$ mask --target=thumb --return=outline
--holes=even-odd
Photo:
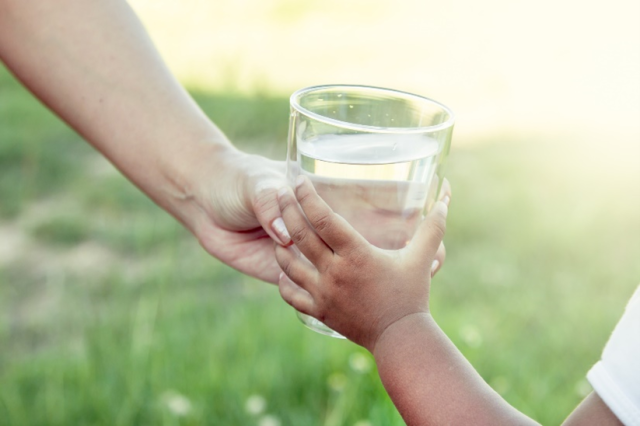
[[[288,233],[282,218],[277,197],[277,191],[282,187],[288,185],[283,173],[268,173],[267,176],[263,175],[255,178],[252,187],[252,204],[256,218],[262,227],[274,241],[284,246],[291,244],[291,238]]]
[[[436,254],[445,234],[446,228],[446,220],[448,212],[447,204],[442,200],[435,203],[429,213],[420,225],[409,247],[409,253],[415,260],[421,264],[426,264],[431,265],[431,261],[436,258]]]
[[[291,238],[282,219],[277,198],[277,189],[272,188],[262,190],[255,196],[254,207],[254,212],[259,223],[272,239],[281,245],[286,246],[291,243]]]

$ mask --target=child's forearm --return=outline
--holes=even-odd
[[[532,425],[537,423],[513,408],[489,387],[441,330],[429,314],[414,314],[405,317],[392,325],[381,335],[372,351],[376,361],[381,379],[388,393],[408,426],[434,424],[515,425]]]

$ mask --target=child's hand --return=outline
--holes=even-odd
[[[393,251],[382,250],[370,244],[319,197],[308,179],[299,177],[296,183],[296,197],[289,188],[280,190],[278,197],[283,219],[295,246],[288,247],[276,246],[276,258],[283,271],[279,281],[280,292],[284,300],[300,312],[313,316],[354,342],[372,351],[378,338],[389,325],[410,314],[428,312],[428,297],[431,274],[430,269],[445,232],[448,197],[436,203],[419,228],[411,243],[404,249]]]

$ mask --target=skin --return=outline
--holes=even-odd
[[[238,151],[208,118],[169,72],[135,14],[124,1],[74,0],[47,1],[0,0],[0,59],[32,93],[106,157],[140,189],[193,233],[208,252],[236,269],[269,282],[277,282],[280,268],[274,260],[271,239],[282,245],[290,244],[289,231],[280,218],[280,210],[296,204],[285,193],[278,204],[276,189],[284,184],[284,164]],[[386,294],[384,285],[377,288],[390,304],[384,315],[370,314],[364,327],[352,326],[363,312],[346,304],[344,314],[334,316],[333,297],[345,292],[352,294],[341,277],[346,267],[366,268],[372,260],[384,260],[384,265],[400,264],[433,274],[444,262],[444,247],[439,243],[432,249],[437,238],[417,237],[404,255],[376,252],[375,256],[368,256],[362,238],[356,248],[346,240],[357,241],[357,233],[345,234],[349,229],[344,221],[335,229],[335,220],[324,226],[337,231],[334,243],[339,243],[341,263],[326,263],[323,272],[332,271],[337,290],[325,296],[303,283],[301,288],[285,277],[279,277],[282,296],[301,311],[314,315],[353,340],[373,349],[386,387],[410,424],[425,424],[410,406],[428,401],[429,392],[412,391],[410,384],[401,382],[402,375],[429,364],[416,365],[396,354],[409,354],[420,348],[404,341],[401,351],[389,351],[394,340],[414,333],[441,343],[441,351],[426,352],[433,361],[450,359],[454,368],[462,368],[457,374],[468,374],[488,400],[495,401],[496,395],[484,389],[480,378],[448,342],[429,316],[425,298],[411,300],[411,296],[425,297],[424,290],[416,289],[421,274],[410,274],[411,284],[403,287],[402,303],[397,300],[397,294]],[[596,396],[587,398],[570,418],[597,418],[602,425],[611,420],[611,413]],[[290,273],[299,269],[302,259],[291,261],[290,250],[277,246],[282,268]],[[450,379],[431,373],[424,383],[444,383]],[[293,241],[300,243],[309,232],[295,230]],[[379,277],[369,273],[360,290]],[[377,300],[367,301],[371,313],[379,309]],[[392,283],[400,277],[388,272],[382,276]],[[446,392],[465,390],[452,385],[445,388]],[[428,234],[423,224],[419,235]],[[404,314],[407,303],[412,314]],[[316,246],[321,242],[309,236]],[[439,224],[433,230],[438,237]],[[431,211],[442,211],[442,206]]]
[[[159,55],[137,17],[125,1],[77,0],[44,1],[0,0],[0,59],[31,92],[105,156],[130,180],[193,233],[208,252],[238,270],[270,282],[277,282],[279,269],[274,259],[271,238],[282,244],[289,243],[288,236],[272,228],[272,224],[279,216],[276,197],[276,189],[285,184],[284,163],[242,153],[233,147],[222,132],[213,124],[171,74]]]
[[[319,319],[331,328],[370,351],[374,356],[382,382],[392,400],[408,425],[472,424],[477,425],[533,425],[537,423],[511,406],[486,383],[437,325],[429,310],[429,290],[432,273],[431,266],[445,233],[450,191],[448,185],[444,185],[444,197],[436,203],[420,225],[416,235],[407,247],[393,251],[382,250],[370,244],[318,196],[312,184],[305,178],[299,178],[294,189],[284,188],[278,192],[279,204],[284,221],[296,247],[276,247],[276,257],[283,271],[279,280],[279,289],[284,300],[298,310]],[[592,392],[566,420],[565,425],[620,425],[619,421],[596,394]]]
[[[276,283],[280,270],[274,258],[271,239],[284,246],[291,242],[280,216],[276,194],[278,188],[286,184],[284,163],[244,153],[234,148],[225,136],[202,111],[169,71],[134,12],[124,0],[61,0],[53,2],[42,0],[0,0],[0,59],[34,95],[107,158],[134,184],[193,233],[207,252],[240,271],[268,282]],[[439,264],[444,261],[444,248],[438,254]]]

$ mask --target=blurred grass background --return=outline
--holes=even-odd
[[[167,60],[209,116],[243,149],[280,159],[285,157],[289,92],[317,83],[366,83],[414,91],[442,101],[456,110],[458,122],[447,173],[454,190],[446,242],[449,253],[445,267],[434,280],[431,306],[437,321],[483,376],[506,400],[544,424],[558,424],[590,389],[584,374],[593,365],[640,277],[640,83],[640,39],[633,21],[636,3],[617,0],[603,8],[572,2],[525,3],[496,0],[482,3],[458,2],[438,6],[415,1],[397,3],[256,1],[226,2],[137,0],[132,2]],[[118,172],[45,109],[2,68],[0,72],[0,425],[324,425],[398,425],[403,424],[380,384],[369,356],[351,343],[319,336],[303,328],[272,286],[247,278],[206,255],[189,234],[136,190]]]

